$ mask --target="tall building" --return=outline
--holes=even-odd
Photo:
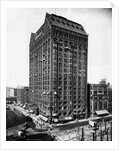
[[[30,60],[30,77],[29,75],[30,99],[31,103],[36,103],[39,108],[39,113],[45,117],[50,121],[53,120],[53,116],[59,120],[71,119],[72,117],[85,118],[87,113],[86,113],[87,85],[87,68],[88,46],[88,36],[83,26],[77,23],[60,16],[54,14],[50,14],[46,13],[45,21],[38,31],[35,33],[31,33],[29,48],[30,50],[29,54]]]

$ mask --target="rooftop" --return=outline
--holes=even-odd
[[[53,14],[46,13],[45,22],[47,20],[48,21],[50,25],[55,25],[55,26],[69,30],[73,32],[80,33],[80,34],[87,35],[87,34],[82,25],[67,19],[68,18],[64,18],[64,17]],[[38,29],[37,33],[39,31]]]

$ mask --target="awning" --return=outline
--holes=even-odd
[[[68,116],[70,117],[65,117],[65,120],[72,120],[72,117]]]
[[[105,115],[109,115],[109,112],[106,110],[98,110],[100,111],[96,111],[96,113],[98,116]]]
[[[53,119],[54,122],[58,122],[58,119]]]
[[[68,120],[68,117],[65,117],[65,120]]]
[[[68,117],[68,120],[72,120],[72,117]]]
[[[60,118],[59,121],[66,121],[66,119],[64,118]]]
[[[54,112],[52,116],[54,117],[58,115],[56,113],[55,114]]]

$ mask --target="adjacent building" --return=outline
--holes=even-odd
[[[17,97],[17,88],[14,88],[14,97]]]
[[[92,117],[95,116],[97,111],[102,110],[107,110],[108,112],[109,106],[109,98],[108,83],[107,85],[105,80],[103,80],[98,84],[90,84],[89,86],[88,93],[90,92],[88,99],[88,101],[90,104],[90,109],[88,106],[88,111],[89,109],[88,113],[90,112],[89,116],[91,115]],[[102,112],[103,114],[103,111]]]
[[[6,87],[6,97],[17,97],[17,89],[12,87]]]
[[[109,84],[108,88],[109,100],[109,106],[108,110],[111,114],[112,112],[112,88]]]
[[[25,87],[17,87],[17,103],[23,103],[24,101],[23,97],[24,97],[23,91],[25,90],[23,88]]]
[[[6,97],[14,97],[14,88],[10,87],[6,87]]]
[[[9,97],[10,95],[10,88],[8,87],[6,87],[6,97]]]
[[[85,30],[81,24],[72,21],[60,16],[54,14],[50,14],[46,13],[46,16],[43,24],[36,33],[32,33],[31,35],[29,47],[30,68],[29,83],[30,102],[38,105],[39,109],[39,113],[46,118],[49,122],[53,121],[53,116],[59,120],[71,119],[73,117],[86,118],[87,114],[87,108],[86,110],[87,102],[87,69],[88,47],[88,36]]]
[[[27,87],[21,86],[23,87],[18,87],[17,90],[17,103],[19,103],[24,104],[29,102],[29,88]]]
[[[24,103],[29,103],[29,87],[24,87]]]
[[[17,99],[17,89],[15,88],[10,87],[6,87],[6,100],[7,104],[9,102],[14,102],[15,101],[16,103]]]

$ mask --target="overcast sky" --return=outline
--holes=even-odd
[[[11,8],[7,9],[6,23],[7,23],[6,29],[7,39],[6,43],[7,53],[6,59],[7,61],[6,70],[7,76],[6,74],[7,79],[6,80],[7,86],[13,87],[22,86],[28,86],[29,84],[29,46],[30,36],[31,32],[36,32],[40,27],[43,23],[45,18],[46,12],[51,13],[65,17],[70,20],[74,21],[80,24],[82,24],[86,31],[89,35],[88,50],[88,82],[91,83],[97,83],[102,79],[106,78],[108,82],[112,83],[112,32],[112,14],[111,9],[102,9],[100,8],[94,9],[88,8],[90,9],[75,9],[77,8],[69,9],[46,9],[36,8],[34,9],[30,8],[26,9],[22,8],[10,9]]]

